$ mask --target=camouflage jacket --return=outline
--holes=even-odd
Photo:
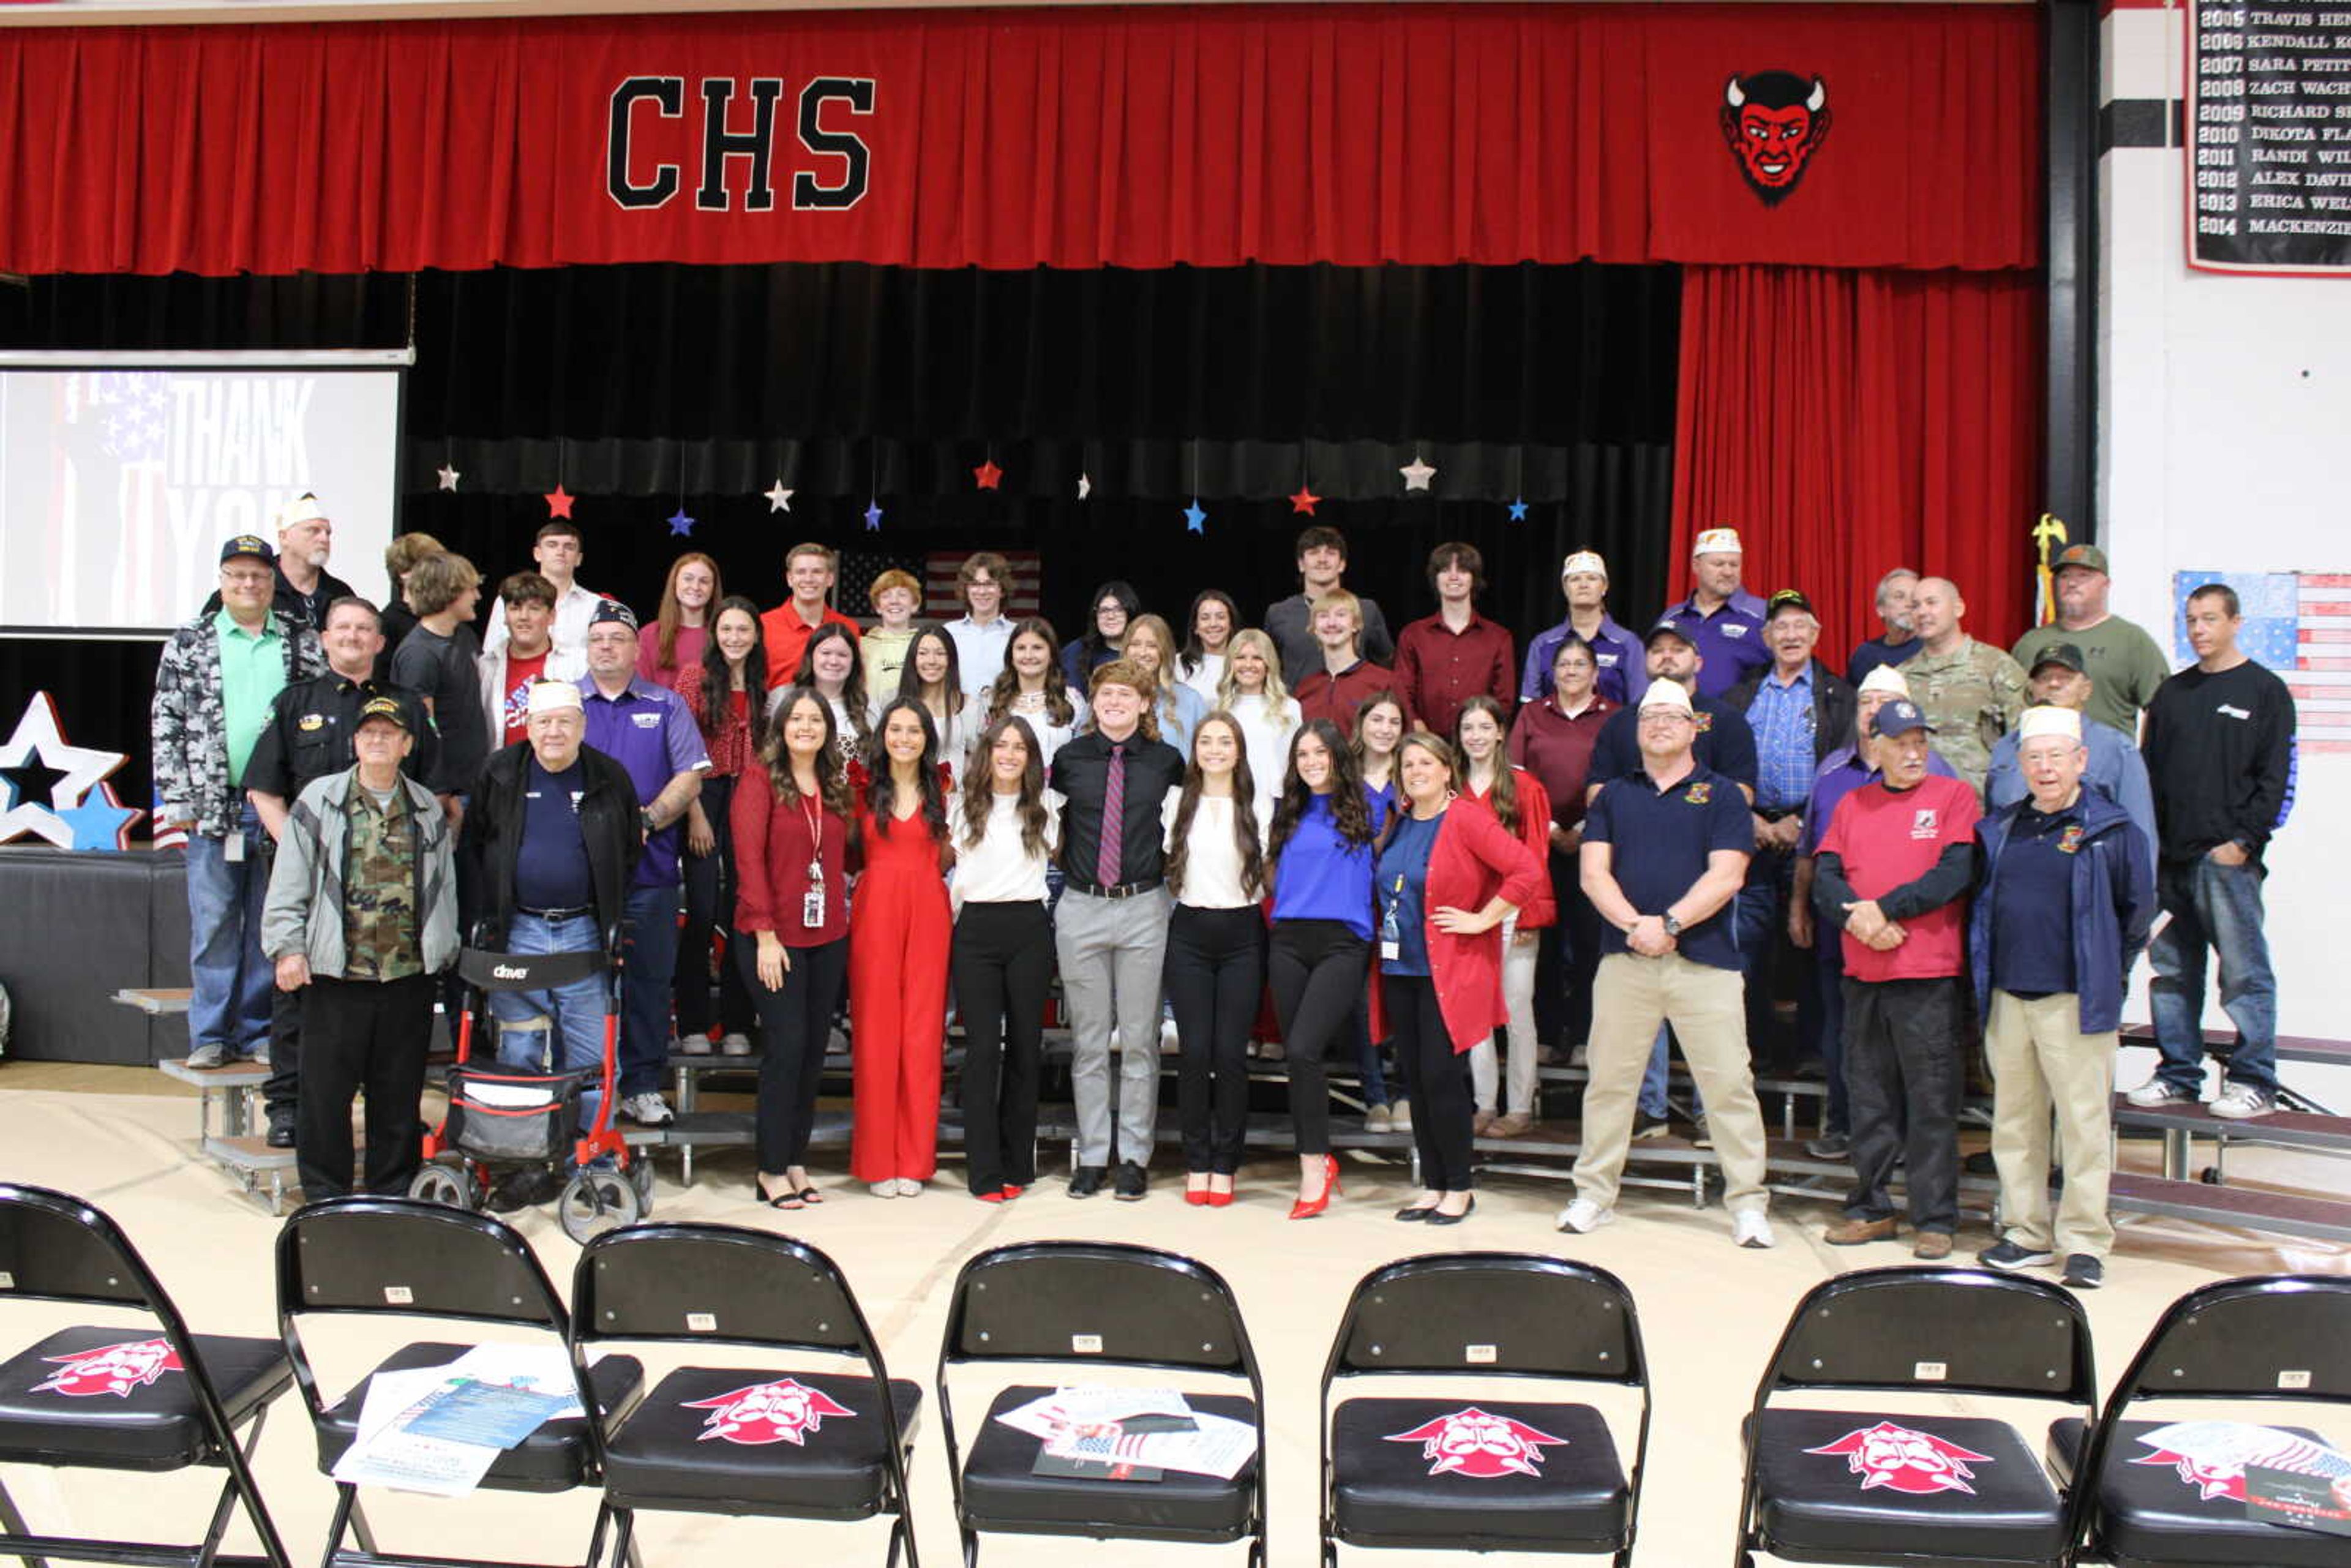
[[[1922,649],[1899,666],[1914,700],[1935,730],[1932,748],[1981,795],[1994,747],[2017,722],[2029,701],[2026,674],[2008,653],[1991,645],[1964,637],[1959,645],[1940,657]]]
[[[204,613],[180,626],[166,642],[159,663],[152,708],[153,779],[162,822],[194,821],[196,832],[214,837],[226,836],[239,818],[243,797],[230,783],[218,637],[214,616]],[[285,643],[288,685],[319,674],[326,665],[315,632],[281,611],[270,612],[274,628]]]
[[[341,979],[347,968],[344,879],[349,849],[348,800],[356,775],[355,768],[313,781],[297,799],[277,847],[263,915],[261,942],[263,952],[273,960],[297,953],[305,956],[314,975]],[[454,964],[458,950],[454,841],[445,815],[434,796],[403,774],[401,780],[415,825],[414,909],[424,972],[435,974]]]

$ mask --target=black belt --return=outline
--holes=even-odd
[[[1802,810],[1802,806],[1782,809],[1754,808],[1754,814],[1766,822],[1776,822],[1790,817],[1800,815]]]
[[[1164,879],[1154,878],[1113,886],[1102,886],[1071,883],[1067,883],[1065,891],[1083,894],[1088,895],[1114,900],[1130,898],[1156,890],[1162,886]]]
[[[591,905],[542,909],[517,905],[518,913],[550,921],[557,921],[585,917],[596,913],[595,906]]]

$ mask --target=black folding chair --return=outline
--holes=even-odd
[[[991,1532],[1207,1543],[1249,1540],[1249,1568],[1263,1568],[1266,1526],[1263,1391],[1250,1344],[1229,1287],[1214,1270],[1193,1260],[1154,1249],[1116,1243],[1040,1242],[1000,1247],[972,1259],[957,1276],[936,1374],[936,1390],[967,1568],[977,1563],[980,1534]],[[1006,1362],[1143,1367],[1206,1374],[1248,1382],[1248,1396],[1184,1393],[1192,1410],[1249,1424],[1256,1450],[1232,1479],[1166,1469],[1155,1481],[1035,1474],[1043,1440],[996,1418],[1054,1390],[1038,1385],[1005,1386],[995,1396],[967,1455],[957,1442],[947,1381],[950,1367]]]
[[[2085,1491],[2085,1540],[2089,1553],[2119,1568],[2195,1568],[2206,1564],[2261,1564],[2264,1568],[2338,1568],[2351,1558],[2351,1543],[2340,1537],[2248,1516],[2245,1467],[2249,1463],[2309,1474],[2321,1492],[2346,1479],[2324,1449],[2351,1442],[2351,1432],[2318,1433],[2306,1427],[2125,1419],[2135,1401],[2178,1399],[2351,1405],[2351,1279],[2290,1275],[2239,1279],[2199,1288],[2177,1301],[2159,1321],[2111,1394],[2084,1463],[2085,1422],[2062,1420],[2050,1428],[2050,1463],[2064,1475],[2098,1478]]]
[[[496,1218],[411,1198],[351,1197],[306,1206],[287,1219],[278,1238],[277,1261],[278,1314],[283,1344],[314,1427],[320,1471],[329,1475],[356,1440],[367,1391],[376,1375],[449,1364],[473,1347],[469,1342],[413,1342],[392,1353],[330,1406],[321,1392],[298,1324],[314,1314],[369,1314],[521,1326],[543,1331],[566,1346],[574,1390],[583,1409],[622,1412],[641,1389],[643,1366],[630,1356],[610,1355],[590,1370],[570,1338],[569,1313],[525,1240]],[[597,1425],[582,1416],[549,1420],[494,1461],[480,1484],[484,1489],[555,1494],[600,1481],[602,1458]],[[323,1568],[439,1567],[462,1560],[380,1552],[361,1507],[359,1485],[340,1480]],[[600,1507],[586,1555],[569,1562],[595,1563],[600,1554],[604,1514]]]
[[[1631,1563],[1650,1408],[1642,1340],[1630,1291],[1607,1270],[1557,1258],[1520,1253],[1468,1252],[1408,1259],[1374,1270],[1355,1288],[1322,1379],[1322,1558],[1335,1565],[1338,1542],[1355,1547],[1612,1554],[1618,1568]],[[1400,1375],[1424,1378],[1517,1378],[1610,1384],[1640,1390],[1641,1414],[1629,1479],[1603,1413],[1581,1402],[1489,1400],[1466,1405],[1463,1396],[1356,1397],[1331,1406],[1338,1381]]]
[[[917,1568],[905,1473],[922,1392],[914,1381],[889,1379],[880,1350],[843,1275],[823,1252],[772,1232],[715,1225],[662,1223],[608,1232],[588,1243],[574,1271],[574,1338],[580,1346],[612,1341],[756,1346],[764,1350],[858,1359],[866,1370],[847,1375],[778,1365],[683,1367],[665,1375],[622,1422],[603,1427],[605,1507],[617,1521],[614,1556],[626,1558],[638,1510],[846,1521],[892,1515],[885,1564],[894,1564],[903,1542],[910,1568]]]
[[[1858,1271],[1816,1285],[1797,1306],[1761,1379],[1742,1432],[1746,1460],[1735,1565],[1750,1568],[1757,1551],[1792,1561],[1837,1563],[1970,1565],[2071,1564],[2077,1533],[2078,1489],[2061,1488],[2010,1422],[1986,1417],[1886,1413],[1883,1409],[1771,1407],[1775,1394],[1886,1391],[2062,1400],[2094,1414],[2097,1394],[2087,1320],[2072,1294],[2049,1282],[1974,1270],[1895,1268]]]
[[[187,1545],[33,1534],[5,1486],[0,1491],[0,1555],[20,1556],[32,1568],[51,1557],[168,1568],[208,1568],[219,1563],[287,1568],[288,1560],[249,1468],[271,1402],[288,1386],[292,1375],[281,1346],[273,1339],[192,1334],[170,1297],[120,1227],[107,1214],[74,1197],[37,1186],[0,1183],[0,1296],[141,1311],[155,1323],[60,1328],[0,1364],[0,1463],[152,1473],[214,1465],[226,1471],[203,1540]],[[261,1557],[229,1556],[219,1552],[234,1511],[240,1506],[260,1541]]]

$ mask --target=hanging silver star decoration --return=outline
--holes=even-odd
[[[1417,452],[1412,463],[1398,469],[1405,480],[1406,491],[1429,491],[1431,480],[1437,470],[1426,463]]]
[[[778,511],[790,512],[789,501],[796,490],[785,486],[779,476],[771,488],[763,494],[770,502],[771,514]]]
[[[438,488],[443,491],[454,492],[457,489],[461,473],[449,464],[445,463],[437,469],[438,482]]]

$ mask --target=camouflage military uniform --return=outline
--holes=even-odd
[[[1934,729],[1933,750],[1981,794],[1995,744],[2016,724],[2028,702],[2028,682],[2024,671],[2004,651],[1964,636],[1949,653],[1938,656],[1923,648],[1899,666],[1911,695]]]
[[[390,981],[423,972],[416,906],[417,831],[415,814],[404,790],[394,789],[386,808],[355,780],[346,800],[347,843],[342,904],[345,948],[344,977],[352,980]]]

